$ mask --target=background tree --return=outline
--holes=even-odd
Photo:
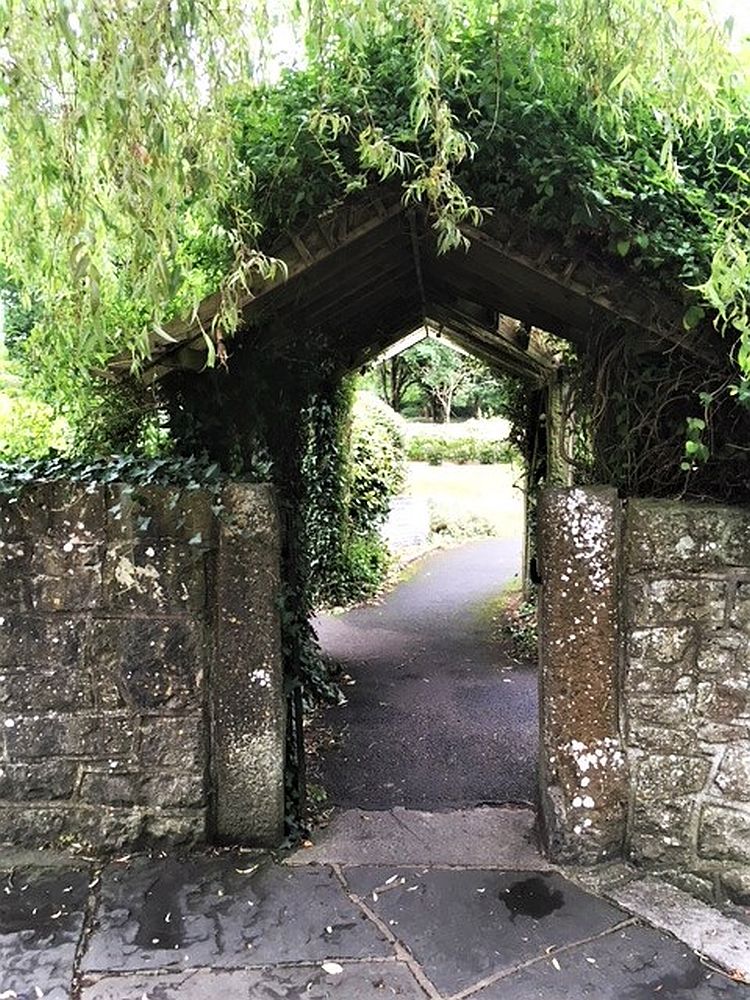
[[[417,360],[409,350],[384,360],[375,366],[376,383],[378,392],[382,399],[398,413],[402,413],[406,402],[406,397],[409,389],[419,385],[419,373]]]

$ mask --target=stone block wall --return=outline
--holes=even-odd
[[[633,499],[627,506],[624,545],[623,729],[630,768],[630,798],[627,840],[629,852],[639,863],[693,873],[692,888],[750,901],[750,510]]]
[[[0,501],[0,841],[33,844],[67,840],[112,847],[157,841],[193,842],[218,834],[253,843],[279,838],[283,812],[283,704],[277,595],[279,588],[278,535],[273,499],[267,488],[231,484],[219,495],[163,487],[85,486],[64,483],[31,487],[19,498]],[[233,705],[241,700],[248,710],[232,731],[232,739],[245,747],[242,769],[227,767],[211,748],[216,740],[227,750],[226,728]],[[250,781],[255,798],[244,797],[244,826],[222,830],[222,814]],[[274,747],[275,767],[249,758],[246,747]]]

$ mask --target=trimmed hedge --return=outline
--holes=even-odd
[[[451,439],[436,437],[414,437],[407,441],[407,457],[410,462],[426,462],[433,465],[449,462],[460,464],[475,462],[482,464],[507,464],[517,459],[517,453],[508,441],[489,441],[466,437]]]

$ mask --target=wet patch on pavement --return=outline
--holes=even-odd
[[[495,974],[546,954],[549,950],[582,941],[613,928],[629,918],[627,913],[581,890],[554,873],[533,875],[538,900],[546,900],[545,906],[535,906],[539,916],[523,913],[517,904],[522,893],[519,873],[423,869],[349,868],[344,872],[348,884],[407,947],[441,993],[450,994],[463,990]]]
[[[372,923],[348,900],[337,878],[329,869],[291,869],[268,864],[249,864],[247,856],[233,855],[215,858],[177,860],[171,857],[155,863],[142,859],[106,871],[101,882],[101,911],[82,964],[83,972],[201,967],[239,967],[280,962],[312,962],[335,958],[359,958],[391,955],[392,949]]]
[[[83,931],[84,915],[91,876],[85,872],[32,871],[20,870],[2,876],[0,898],[0,996],[21,1000],[65,1000],[69,997],[77,945]]]
[[[476,995],[476,1000],[537,1000],[548,997],[557,1000],[715,1000],[721,997],[747,998],[749,990],[703,964],[688,948],[672,938],[650,928],[632,926],[525,968],[487,987]]]

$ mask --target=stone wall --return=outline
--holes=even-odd
[[[539,543],[543,581],[540,612],[541,804],[547,847],[553,856],[573,862],[593,862],[624,855],[639,864],[672,873],[684,886],[705,898],[750,901],[750,509],[647,500],[620,501],[612,489],[547,489],[540,506]]]
[[[273,499],[267,488],[231,485],[219,495],[161,487],[135,488],[54,484],[29,488],[19,500],[0,499],[0,840],[32,844],[65,840],[113,847],[163,840],[189,842],[215,837],[260,843],[279,840],[283,813],[283,707],[278,610],[279,571],[278,534]],[[241,802],[242,820],[226,820]]]
[[[623,726],[631,774],[628,837],[629,852],[639,863],[693,873],[691,887],[709,896],[718,892],[750,902],[750,510],[639,500],[628,503],[624,549],[625,617],[623,692]]]

